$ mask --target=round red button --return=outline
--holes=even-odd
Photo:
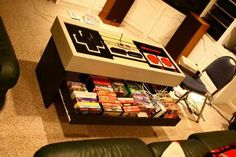
[[[154,55],[150,54],[148,54],[147,57],[149,60],[151,62],[155,64],[158,64],[159,62],[158,58]]]
[[[172,62],[167,58],[161,58],[161,60],[166,66],[171,67],[172,66]]]

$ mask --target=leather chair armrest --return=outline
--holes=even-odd
[[[0,64],[0,73],[1,75],[2,67],[1,62]]]
[[[20,73],[19,66],[17,59],[13,57],[5,56],[0,58],[0,85],[1,89],[7,89],[11,88],[16,84],[19,77],[19,71]]]
[[[179,141],[179,142],[184,152],[186,157],[202,157],[207,155],[208,151],[208,150],[200,141],[193,139],[187,139],[189,140],[185,140]]]
[[[34,155],[34,157],[72,157],[76,156],[81,157],[131,157],[153,157],[152,153],[148,148],[144,142],[138,139],[134,138],[111,138],[107,139],[100,139],[90,140],[76,141],[64,142],[52,144],[47,145],[39,149]]]
[[[19,64],[15,54],[15,52],[12,46],[11,42],[7,33],[3,22],[0,16],[0,90],[6,90],[14,86],[17,82],[19,75],[20,70],[19,68]]]
[[[196,133],[189,136],[189,139],[195,139],[200,141],[209,149],[207,150],[212,150],[227,145],[234,143],[236,143],[236,131],[226,130],[224,131],[216,131],[200,133]]]
[[[161,157],[161,156],[166,149],[171,143],[171,141],[165,141],[161,142],[155,142],[148,144],[148,146],[151,150],[154,156],[155,157]]]

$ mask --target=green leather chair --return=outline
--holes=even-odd
[[[2,18],[0,16],[0,107],[1,109],[5,101],[5,97],[8,90],[9,89],[13,87],[16,84],[19,77],[19,72],[20,72],[19,68],[19,64],[17,59],[13,48],[11,44],[11,42],[5,28]]]

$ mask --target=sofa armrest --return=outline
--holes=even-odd
[[[189,139],[195,139],[200,141],[205,145],[208,150],[212,150],[227,145],[234,143],[236,143],[236,131],[226,130],[224,131],[214,131],[212,132],[196,133],[189,136]]]
[[[1,75],[2,68],[2,64],[0,62],[0,73]]]
[[[208,150],[200,141],[193,139],[187,139],[189,140],[185,140],[179,141],[179,142],[184,152],[186,157],[202,157],[207,155],[208,151]]]
[[[7,33],[3,22],[0,16],[0,90],[6,90],[14,86],[17,82],[19,75],[19,64],[17,59],[15,55],[15,52],[11,44],[11,42]]]
[[[13,58],[5,57],[1,57],[0,62],[0,84],[1,90],[4,89],[8,89],[13,87],[17,82],[19,75],[19,65],[17,60]]]
[[[154,156],[155,157],[161,157],[161,156],[166,149],[171,143],[171,141],[165,141],[161,142],[155,142],[148,144],[148,146],[152,152]]]
[[[76,141],[66,142],[51,144],[45,146],[39,149],[34,155],[34,157],[71,157],[77,156],[82,157],[145,157],[153,157],[151,152],[143,141],[140,140],[135,138],[110,138],[108,139],[100,139],[90,140]]]

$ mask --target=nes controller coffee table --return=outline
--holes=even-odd
[[[45,50],[36,68],[36,73],[45,107],[49,107],[54,101],[59,89],[65,80],[76,80],[71,76],[76,76],[76,74],[82,73],[122,79],[143,82],[165,86],[169,86],[173,87],[179,85],[185,76],[178,66],[161,45],[152,45],[144,42],[140,39],[132,39],[120,33],[110,31],[74,20],[57,17],[55,20],[51,29],[52,36],[49,41]]]

